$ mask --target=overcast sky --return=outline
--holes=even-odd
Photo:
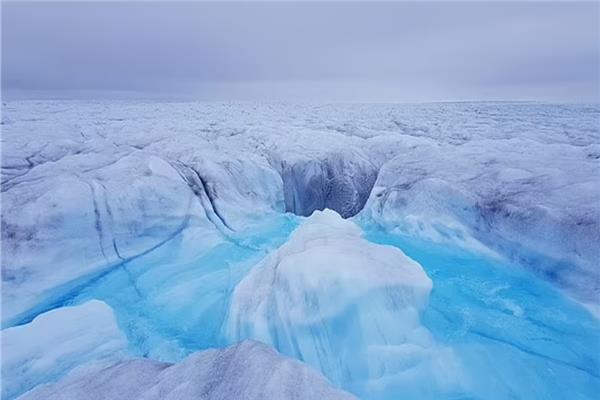
[[[416,101],[495,99],[570,101],[600,101],[599,3],[531,3],[521,2],[499,3],[465,2],[309,3],[107,2],[27,3],[2,2],[2,87],[4,97],[93,97],[120,96],[237,100]]]

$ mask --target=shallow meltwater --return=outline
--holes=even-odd
[[[297,217],[288,214],[262,224],[253,232],[240,239],[235,237],[220,242],[206,250],[199,251],[194,248],[194,241],[184,241],[180,235],[160,248],[116,269],[81,292],[74,298],[73,303],[83,302],[93,298],[105,301],[114,311],[119,324],[128,337],[131,350],[135,355],[175,363],[195,351],[227,345],[221,331],[228,310],[231,293],[237,284],[260,259],[283,243],[289,234],[297,225]],[[207,247],[206,243],[198,242],[198,248]]]
[[[114,310],[119,326],[126,334],[130,350],[134,355],[166,361],[179,361],[192,352],[213,347],[223,347],[246,337],[265,341],[286,355],[300,359],[318,369],[335,384],[365,399],[421,399],[507,399],[511,398],[552,399],[589,399],[600,393],[600,322],[585,309],[550,285],[515,265],[464,251],[390,234],[374,226],[362,225],[363,239],[370,242],[356,254],[368,255],[371,244],[394,246],[420,264],[433,285],[425,304],[414,304],[412,292],[427,293],[428,287],[413,289],[392,282],[369,286],[357,295],[350,293],[357,284],[350,275],[339,279],[329,273],[318,279],[297,275],[311,284],[301,306],[295,303],[284,309],[298,293],[279,275],[274,275],[278,285],[266,312],[261,302],[251,311],[265,320],[246,313],[253,328],[234,332],[229,329],[234,291],[255,265],[288,241],[303,219],[285,214],[242,239],[233,238],[217,243],[208,250],[195,251],[192,244],[179,236],[157,249],[117,268],[75,295],[71,303],[78,304],[91,299],[103,300]],[[256,298],[267,295],[257,289]],[[318,245],[331,246],[328,239]]]
[[[463,374],[466,383],[465,398],[505,399],[510,398],[553,399],[590,399],[600,394],[600,322],[580,305],[569,299],[548,283],[540,280],[520,267],[462,251],[407,238],[391,235],[374,227],[366,229],[365,237],[375,242],[399,247],[409,256],[420,263],[434,283],[428,304],[421,316],[423,324],[430,330],[438,342],[452,348],[460,363],[460,369],[454,373]],[[435,398],[445,398],[442,392]]]

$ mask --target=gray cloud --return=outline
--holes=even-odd
[[[600,41],[598,37],[600,7],[598,3],[478,3],[472,2],[302,3],[122,2],[22,3],[4,2],[2,12],[2,85],[4,93],[35,97],[39,95],[62,97],[78,93],[87,96],[100,96],[107,93],[135,93],[140,96],[211,99],[306,99],[368,101],[414,101],[468,99],[525,99],[595,101],[599,99]]]

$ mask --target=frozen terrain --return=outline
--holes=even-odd
[[[145,387],[158,382],[170,393],[174,381],[165,372],[179,375],[186,391],[202,390],[202,382],[186,382],[204,371],[218,352],[189,355],[208,348],[225,348],[245,339],[258,340],[303,363],[296,366],[320,383],[319,371],[335,386],[366,399],[500,398],[591,399],[600,389],[600,209],[600,106],[526,103],[453,103],[406,105],[316,105],[123,102],[111,101],[10,101],[2,106],[2,350],[3,394],[12,399],[39,385],[63,380],[26,394],[32,398],[74,398],[92,378],[85,372],[102,370],[97,386],[119,373],[141,380],[138,396],[157,396]],[[264,346],[243,344],[229,349],[242,357],[280,357]],[[82,333],[78,313],[98,315],[91,322],[103,325],[98,335]],[[298,373],[280,377],[291,391],[306,387]],[[40,341],[33,338],[54,320],[62,329]],[[115,364],[132,356],[148,359]],[[205,356],[203,363],[188,362]],[[212,399],[227,395],[217,391]]]

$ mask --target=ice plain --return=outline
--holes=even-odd
[[[108,303],[127,339],[129,355],[176,363],[195,351],[234,344],[241,339],[259,339],[319,370],[335,385],[365,398],[394,398],[401,392],[408,398],[504,398],[533,391],[541,398],[590,398],[600,388],[599,321],[589,311],[597,313],[599,302],[600,106],[528,103],[451,103],[400,105],[338,105],[105,101],[13,101],[2,104],[2,279],[3,331],[26,327],[53,310],[97,299]],[[269,335],[245,328],[243,336],[230,326],[242,290],[269,259],[284,251],[313,218],[303,218],[325,207],[353,220],[354,239],[368,248],[376,242],[391,246],[411,259],[434,282],[431,296],[422,296],[402,318],[380,311],[390,289],[376,284],[379,278],[373,259],[356,257],[356,270],[351,275],[370,288],[341,281],[345,263],[332,263],[327,279],[312,286],[305,260],[289,271],[295,300],[307,296],[324,303],[310,323],[277,317],[277,307],[306,307],[314,303],[269,303],[249,322],[269,327]],[[349,362],[333,367],[337,353],[313,357],[281,337],[293,338],[317,349],[330,348],[321,341],[337,342],[353,330],[364,336],[349,344]],[[387,334],[373,333],[373,319],[386,329]],[[409,328],[418,331],[417,340],[407,340]],[[277,285],[262,284],[264,291],[282,289]],[[27,385],[23,377],[14,377],[14,385]],[[330,327],[319,331],[318,324],[328,319]],[[348,315],[370,316],[364,322]],[[331,241],[341,234],[332,227]],[[377,354],[377,345],[389,348]]]

